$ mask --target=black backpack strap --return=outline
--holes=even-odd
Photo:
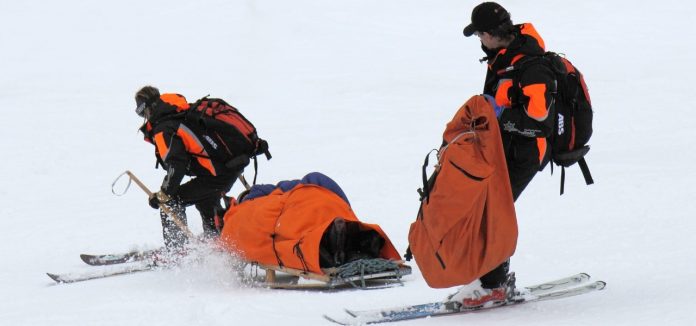
[[[207,101],[210,95],[209,94],[199,99],[195,102],[191,104],[190,105],[189,107],[195,110],[196,110],[199,105],[204,101]]]
[[[203,121],[205,114],[205,109],[199,111],[198,108],[202,103],[202,102],[207,100],[209,95],[207,95],[190,104],[189,105],[189,109],[183,112],[182,112],[185,116],[186,121],[188,121],[204,128],[207,130],[207,127]],[[210,105],[210,102],[207,103]]]
[[[588,166],[583,156],[581,159],[577,161],[578,165],[579,165],[584,178],[587,186],[588,185],[594,184],[593,178],[592,177]],[[561,178],[560,191],[560,195],[563,195],[564,191],[565,177],[565,166],[561,165]]]
[[[253,156],[254,166],[254,176],[253,180],[252,185],[256,185],[257,176],[258,168],[258,163],[257,156]]]
[[[268,142],[260,138],[258,138],[257,145],[257,147],[255,151],[252,156],[253,156],[254,166],[254,172],[253,185],[257,184],[256,183],[257,176],[258,172],[258,161],[257,156],[263,153],[268,161],[269,160],[273,157],[269,151]]]
[[[412,251],[411,253],[410,245],[409,245],[406,250],[406,253],[404,255],[405,260],[408,261],[412,260],[413,256]]]
[[[422,176],[423,188],[419,189],[418,190],[418,194],[419,193],[421,197],[421,201],[423,200],[427,200],[429,196],[430,190],[431,185],[429,184],[427,175],[426,171],[429,164],[429,160],[430,154],[434,151],[438,152],[436,151],[438,150],[434,149],[427,154],[422,167]]]
[[[256,147],[254,155],[257,155],[264,154],[267,160],[271,160],[272,156],[269,150],[269,146],[267,141],[263,139],[256,137],[258,138]]]
[[[594,183],[593,179],[591,175],[587,164],[583,156],[578,162],[578,163],[580,167],[584,178],[587,185],[590,185]]]
[[[529,55],[525,56],[517,62],[506,68],[498,71],[497,74],[501,76],[510,78],[512,82],[512,88],[517,90],[513,92],[511,99],[511,104],[513,107],[518,105],[520,101],[521,89],[519,89],[519,85],[523,74],[530,66],[538,64],[544,64],[544,57],[540,55]]]

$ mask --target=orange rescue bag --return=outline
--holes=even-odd
[[[409,238],[410,249],[428,285],[435,288],[451,287],[470,283],[493,269],[513,255],[516,247],[518,231],[510,183],[497,119],[492,107],[484,96],[474,96],[463,105],[447,125],[443,138],[447,144],[438,151],[438,164],[430,180],[426,182],[417,219],[410,227]]]

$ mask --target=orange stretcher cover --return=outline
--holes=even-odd
[[[280,266],[306,271],[321,275],[326,274],[320,269],[319,257],[320,243],[325,230],[331,225],[335,218],[341,217],[347,221],[359,221],[347,202],[328,189],[312,184],[299,184],[288,191],[277,188],[267,195],[244,201],[230,208],[224,218],[224,225],[220,239],[223,247],[237,254],[244,260],[261,264]],[[361,230],[372,229],[381,235],[385,241],[380,253],[380,258],[399,260],[400,256],[382,229],[376,224],[361,223]]]

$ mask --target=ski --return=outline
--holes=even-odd
[[[587,283],[590,278],[588,274],[582,273],[557,280],[523,288],[518,295],[500,304],[471,308],[463,308],[460,304],[452,302],[436,302],[378,310],[356,311],[346,310],[350,317],[344,320],[334,318],[324,315],[327,320],[343,325],[368,324],[389,322],[413,319],[463,313],[525,303],[570,297],[600,290],[605,287],[606,283],[602,281]]]
[[[87,254],[81,254],[80,257],[85,263],[94,266],[99,266],[128,263],[145,260],[150,258],[162,250],[162,248],[157,249],[147,250],[142,251],[138,250],[125,253],[115,254],[103,254],[99,255]]]
[[[547,292],[556,291],[567,288],[575,286],[589,281],[591,277],[586,272],[577,274],[555,280],[525,287],[523,290],[533,294],[539,294]]]
[[[586,273],[580,273],[555,280],[529,286],[523,288],[522,292],[533,294],[540,294],[555,291],[575,286],[590,281],[590,275]],[[383,312],[385,310],[380,309],[361,311],[356,311],[345,309],[348,314],[354,317],[361,315],[371,314]],[[416,305],[419,306],[425,306],[437,303],[428,303],[430,304]]]
[[[105,278],[113,276],[129,274],[154,270],[156,266],[149,264],[141,264],[143,265],[129,266],[124,266],[121,268],[111,268],[107,270],[99,271],[92,271],[84,273],[67,273],[61,274],[47,273],[47,275],[57,283],[72,283],[90,280]]]

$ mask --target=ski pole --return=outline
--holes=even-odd
[[[195,239],[192,232],[189,229],[186,224],[181,221],[180,217],[176,214],[168,207],[161,202],[165,202],[169,200],[169,198],[166,194],[159,192],[158,195],[158,200],[160,200],[159,206],[167,215],[171,217],[173,222],[191,239]],[[127,170],[125,172],[131,180],[135,182],[150,198],[153,194],[133,173]]]

